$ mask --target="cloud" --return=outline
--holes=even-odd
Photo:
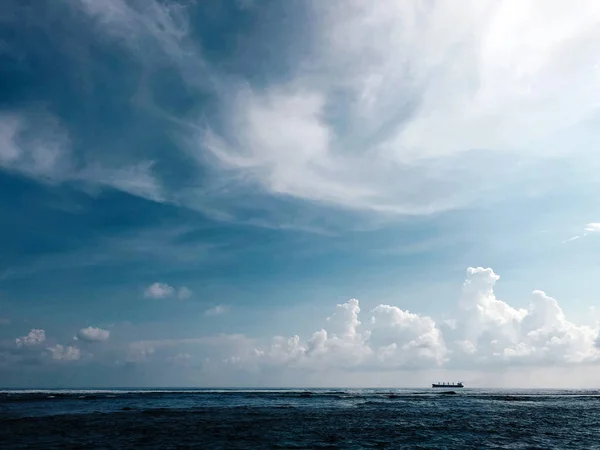
[[[175,288],[167,284],[163,283],[156,282],[151,285],[147,287],[144,293],[144,296],[150,298],[154,298],[158,299],[167,298],[171,296],[175,293]]]
[[[597,23],[599,5],[587,0],[576,13],[555,3],[541,14],[535,5],[464,1],[450,7],[442,3],[402,2],[318,1],[306,3],[314,9],[313,46],[303,52],[288,79],[260,87],[239,83],[223,104],[222,120],[202,132],[196,154],[205,162],[204,148],[214,156],[213,166],[223,178],[234,173],[235,181],[246,180],[250,186],[260,186],[262,192],[357,210],[375,211],[384,214],[424,214],[488,200],[490,191],[497,192],[507,184],[530,179],[537,164],[549,156],[567,157],[573,149],[569,140],[555,138],[583,126],[583,133],[594,133],[585,122],[597,113],[600,96],[596,88],[600,72],[594,68],[600,48]],[[595,157],[594,148],[584,147],[577,153]]]
[[[447,349],[441,333],[433,320],[429,317],[411,313],[394,306],[386,305],[379,305],[372,312],[371,325],[370,344],[379,347],[379,357],[382,363],[404,366],[415,364],[419,365],[423,361],[434,361],[439,365],[444,363],[447,358]]]
[[[534,176],[546,162],[568,155],[574,165],[596,157],[593,145],[574,146],[572,137],[583,142],[596,131],[587,123],[598,111],[598,71],[596,57],[600,50],[597,27],[598,3],[587,0],[575,12],[555,1],[540,14],[539,5],[462,1],[451,8],[438,2],[407,2],[315,1],[247,9],[243,14],[280,14],[293,17],[299,27],[269,28],[269,53],[280,55],[286,66],[284,77],[278,65],[263,64],[264,78],[242,69],[244,60],[224,63],[216,56],[207,57],[201,47],[202,24],[192,18],[204,15],[204,2],[106,1],[80,0],[68,3],[86,24],[94,45],[122,46],[142,69],[141,84],[147,91],[144,105],[160,118],[182,154],[141,160],[140,153],[132,152],[127,166],[104,166],[97,160],[76,171],[76,178],[150,199],[201,210],[220,220],[241,220],[249,209],[269,217],[253,217],[253,224],[291,226],[281,209],[264,206],[270,202],[293,201],[357,212],[375,212],[378,217],[424,214],[486,202],[511,193],[507,186],[526,184],[533,190],[551,189]],[[184,90],[191,106],[181,113],[154,104],[157,91]],[[239,32],[249,54],[260,53],[264,31],[250,28]],[[175,160],[192,156],[197,167],[186,166],[186,177],[162,177],[176,166]],[[166,81],[152,75],[165,68],[178,72]],[[14,160],[19,152],[9,145],[2,153],[5,160]],[[81,160],[61,151],[67,165]],[[8,119],[5,135],[10,136],[16,125]],[[301,50],[289,44],[302,41]],[[297,15],[294,8],[308,9]],[[295,37],[296,28],[305,34]]]
[[[309,379],[318,384],[318,380],[335,380],[338,375],[367,376],[377,373],[382,375],[400,371],[407,373],[441,373],[448,371],[484,374],[527,367],[531,371],[553,368],[572,368],[600,364],[600,322],[589,325],[574,322],[567,317],[557,300],[542,291],[534,290],[526,307],[516,307],[496,297],[495,289],[500,277],[491,268],[468,267],[461,291],[450,313],[443,314],[444,320],[437,321],[433,317],[404,309],[400,305],[380,304],[368,309],[361,308],[360,300],[354,299],[338,304],[324,321],[325,326],[305,335],[275,336],[270,338],[250,337],[239,334],[167,339],[141,340],[128,343],[117,360],[132,364],[150,364],[158,370],[166,365],[176,365],[186,372],[213,376],[219,381],[225,373],[234,384],[248,376],[273,377],[268,380],[292,380]],[[57,347],[57,358],[76,351]],[[226,311],[225,305],[218,305],[211,313]]]
[[[122,166],[107,168],[97,163],[91,164],[77,174],[74,180],[82,180],[93,185],[101,186],[108,186],[117,190],[136,196],[157,202],[164,202],[165,199],[162,187],[152,172],[155,165],[154,161],[144,161],[131,165]]]
[[[588,223],[586,226],[584,231],[591,233],[600,232],[600,223]]]
[[[144,296],[148,298],[152,298],[159,299],[169,298],[174,296],[178,299],[183,300],[190,298],[194,293],[187,287],[183,286],[178,289],[165,283],[156,282],[146,288],[144,292]]]
[[[77,338],[82,340],[91,342],[98,341],[104,341],[108,340],[110,335],[110,331],[99,328],[93,327],[89,327],[80,329],[77,335]]]
[[[140,92],[132,93],[136,122],[153,117],[148,127],[160,122],[177,150],[167,156],[144,141],[127,142],[131,150],[123,160],[112,154],[100,161],[100,152],[77,153],[78,136],[68,134],[64,123],[48,114],[43,118],[16,111],[4,116],[0,126],[0,159],[3,167],[57,182],[68,180],[115,189],[155,201],[202,210],[221,220],[248,220],[264,226],[309,226],[304,223],[290,225],[289,215],[272,205],[292,201],[303,206],[373,213],[378,219],[405,214],[424,214],[472,205],[484,205],[500,196],[554,188],[536,175],[558,157],[587,168],[598,161],[592,139],[598,133],[590,123],[598,111],[598,54],[600,50],[597,21],[600,6],[592,0],[583,1],[575,12],[559,2],[548,4],[518,4],[464,0],[451,7],[439,2],[369,2],[336,0],[264,5],[245,10],[243,14],[266,16],[280,14],[299,26],[238,29],[245,51],[233,55],[202,51],[202,17],[207,17],[205,2],[109,1],[78,0],[67,3],[74,13],[60,16],[85,23],[85,47],[125,50],[136,66],[133,79]],[[243,55],[260,56],[265,40],[278,63],[260,65],[261,77],[246,66]],[[160,92],[185,92],[185,107],[157,106]],[[36,131],[31,137],[23,129]]]
[[[230,309],[230,306],[226,305],[218,305],[216,306],[208,309],[203,313],[207,316],[212,316],[219,315],[227,313]]]
[[[84,166],[78,164],[71,140],[65,127],[56,117],[40,108],[34,112],[19,111],[0,114],[0,168],[19,173],[36,180],[48,183],[79,182],[90,188],[111,188],[152,200],[163,201],[162,192],[158,182],[151,172],[153,161],[143,161],[132,165],[116,166],[107,166],[98,161],[92,160]]]
[[[34,346],[43,343],[46,339],[45,331],[42,329],[31,329],[27,335],[19,338],[15,340],[17,347],[30,346]]]
[[[81,359],[81,351],[77,347],[73,346],[69,346],[65,347],[58,344],[47,348],[51,353],[52,359],[56,360],[69,361],[73,361]]]
[[[496,298],[493,289],[499,278],[492,269],[470,268],[464,285],[461,301],[461,310],[463,314],[457,321],[457,330],[452,334],[458,334],[463,350],[467,349],[468,357],[464,363],[477,364],[512,363],[531,365],[548,365],[595,362],[599,360],[600,353],[592,346],[599,333],[598,328],[573,323],[568,320],[557,301],[538,290],[533,291],[528,309],[517,309]],[[463,360],[456,356],[456,364]]]
[[[305,370],[316,371],[345,369],[362,370],[382,370],[437,367],[445,361],[447,350],[440,332],[431,318],[414,314],[389,305],[380,305],[371,311],[369,322],[362,323],[359,319],[360,309],[358,300],[352,299],[345,303],[338,304],[335,311],[328,319],[328,330],[323,329],[314,333],[305,343],[297,335],[287,339],[275,337],[269,347],[255,350],[254,354],[249,357],[251,364],[286,365]],[[240,359],[239,364],[248,363],[248,360]]]
[[[57,119],[50,115],[39,112],[30,117],[15,113],[10,114],[6,113],[0,115],[0,167],[19,172],[31,177],[53,182],[63,181],[73,169],[71,158],[71,142],[66,132]]]
[[[267,344],[228,359],[228,363],[249,370],[254,370],[259,367],[274,367],[313,371],[350,370],[375,371],[444,368],[471,370],[476,368],[490,370],[498,366],[520,365],[545,367],[595,363],[600,362],[600,351],[597,345],[600,326],[579,325],[568,320],[558,302],[541,291],[533,291],[528,309],[515,308],[495,296],[494,287],[499,278],[491,268],[473,267],[468,269],[456,310],[456,317],[439,325],[430,317],[410,312],[395,306],[382,304],[366,313],[366,320],[360,319],[363,314],[356,299],[337,305],[336,310],[327,320],[327,329],[321,329],[305,341],[296,335],[289,338],[275,337]]]
[[[574,241],[582,238],[587,236],[592,233],[596,233],[600,232],[600,223],[588,223],[584,228],[583,233],[580,235],[576,235],[569,238],[563,241],[562,242],[562,243],[566,243]]]
[[[156,0],[150,0],[143,2],[135,2],[124,0],[112,0],[108,2],[98,2],[91,0],[78,0],[75,4],[94,21],[95,28],[99,33],[127,46],[133,55],[145,65],[164,65],[176,67],[187,84],[196,88],[213,89],[218,80],[212,74],[212,70],[202,56],[200,47],[189,37],[191,32],[190,19],[191,10],[189,4],[172,2],[167,3]]]

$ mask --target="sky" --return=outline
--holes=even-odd
[[[0,387],[267,387],[317,386],[427,387],[431,382],[462,380],[468,387],[597,387],[600,376],[600,203],[600,127],[600,2],[582,0],[575,9],[560,0],[498,1],[322,0],[170,0],[4,0],[0,18]]]

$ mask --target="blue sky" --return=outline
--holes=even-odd
[[[509,4],[463,1],[451,8],[439,2],[261,1],[66,0],[33,2],[7,0],[0,24],[0,387],[107,386],[334,386],[417,386],[446,377],[481,386],[594,386],[600,374],[598,287],[600,237],[598,154],[600,7],[590,0],[573,12],[560,2]]]

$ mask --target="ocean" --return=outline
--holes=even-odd
[[[220,449],[276,448],[303,449],[317,448],[344,449],[362,448],[469,449],[491,448],[504,449],[583,449],[600,448],[600,391],[560,390],[491,390],[466,388],[457,390],[411,389],[296,389],[284,390],[226,389],[220,390],[198,389],[170,390],[166,389],[66,390],[0,390],[0,448],[149,448],[162,449],[187,448]]]

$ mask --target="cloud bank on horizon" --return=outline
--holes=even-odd
[[[123,363],[111,358],[121,358],[124,364],[151,366],[155,364],[177,365],[182,370],[191,372],[198,382],[216,382],[210,376],[217,374],[225,379],[233,372],[238,375],[237,385],[263,372],[292,371],[297,374],[348,371],[370,374],[392,371],[443,369],[451,371],[480,370],[488,371],[516,367],[583,367],[600,362],[600,319],[593,325],[576,324],[568,320],[558,302],[541,291],[533,290],[528,308],[515,308],[495,296],[494,287],[499,278],[491,268],[469,267],[454,316],[437,323],[432,317],[409,312],[398,306],[382,304],[362,314],[357,298],[337,305],[332,315],[327,318],[327,328],[315,331],[309,338],[276,336],[269,340],[256,337],[223,334],[181,339],[139,340],[119,343],[117,347],[108,346],[110,331],[92,327],[79,330],[79,340],[97,345],[81,349],[76,345],[48,344],[44,329],[32,329],[26,336],[16,339],[10,354],[13,361],[36,358],[40,364],[50,364],[54,361],[115,366]],[[227,310],[216,306],[211,315],[221,314]]]

